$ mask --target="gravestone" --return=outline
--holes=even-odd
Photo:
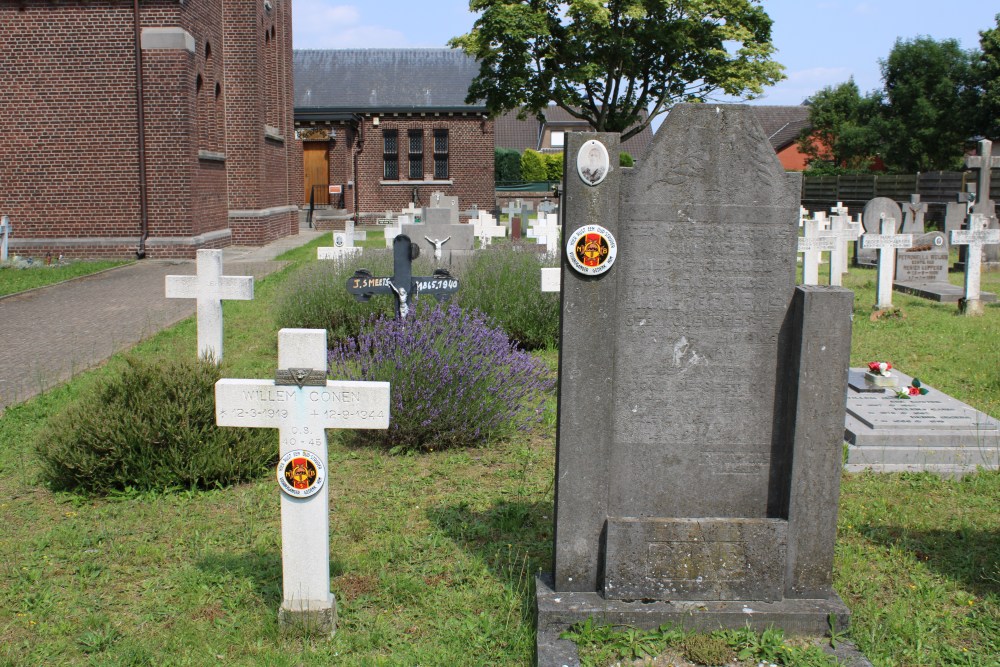
[[[561,291],[561,270],[557,267],[543,267],[541,270],[541,292],[557,292]]]
[[[216,422],[219,426],[277,428],[279,442],[278,485],[281,490],[282,600],[278,623],[284,628],[306,629],[328,635],[334,634],[336,622],[336,603],[330,587],[329,489],[330,476],[325,429],[388,429],[390,413],[390,385],[385,382],[327,381],[326,330],[280,329],[278,345],[278,370],[274,380],[244,379],[221,379],[215,384]]]
[[[0,219],[0,262],[6,262],[8,259],[8,239],[11,232],[11,227],[8,215],[3,215]]]
[[[466,224],[435,224],[429,221],[422,225],[402,225],[402,232],[420,246],[422,254],[434,258],[436,266],[450,267],[469,257],[473,253],[475,243],[473,226]],[[435,241],[440,242],[447,240],[438,253]]]
[[[845,206],[842,214],[839,210],[831,220],[831,229],[830,233],[836,240],[836,247],[831,253],[831,263],[835,266],[831,267],[831,280],[830,285],[842,286],[842,276],[848,272],[849,266],[849,245],[856,241],[860,235],[862,227],[861,223],[852,222],[846,212]]]
[[[401,233],[402,224],[414,224],[412,216],[408,214],[404,214],[396,217],[396,224],[385,227],[383,230],[384,237],[387,248],[392,248],[395,237]]]
[[[413,301],[423,294],[435,297],[438,302],[447,300],[459,288],[459,282],[445,269],[435,269],[431,277],[412,276],[412,262],[420,253],[419,246],[411,242],[408,236],[400,234],[393,240],[394,275],[390,277],[375,277],[367,269],[359,269],[347,280],[346,288],[360,302],[367,302],[372,296],[390,294],[394,296],[396,317],[401,320],[409,315]],[[421,224],[418,229],[425,227]]]
[[[984,311],[984,302],[981,292],[981,277],[982,265],[984,257],[983,248],[990,244],[1000,244],[1000,229],[988,229],[989,219],[986,215],[972,212],[969,216],[969,229],[951,232],[951,245],[963,245],[968,248],[966,256],[964,291],[963,296],[959,303],[961,312],[970,316],[982,315]]]
[[[990,199],[992,170],[1000,167],[1000,156],[992,156],[992,141],[983,138],[979,143],[979,154],[974,156],[967,156],[965,160],[966,167],[977,171],[976,198],[971,210],[971,214],[978,214],[986,217],[986,230],[1000,230],[996,213],[996,206],[994,201]],[[985,270],[1000,270],[1000,245],[993,243],[987,243],[983,248],[983,261]]]
[[[354,245],[354,231],[333,232],[333,247],[317,247],[317,258],[320,260],[328,260],[343,261],[349,258],[362,255],[363,248]]]
[[[886,197],[877,197],[867,203],[862,214],[863,234],[880,234],[880,221],[883,217],[895,220],[897,225],[902,219],[901,209],[895,201]],[[878,254],[876,250],[863,248],[859,239],[855,249],[855,265],[873,268],[877,266]]]
[[[496,224],[496,219],[490,214],[484,211],[480,210],[477,216],[471,220],[474,236],[479,239],[481,248],[491,245],[494,238],[504,238],[506,235],[506,227]]]
[[[956,195],[957,202],[947,202],[944,227],[946,242],[950,243],[951,232],[963,229],[966,223],[968,214],[971,206],[972,196],[967,192],[961,192]],[[965,255],[966,247],[959,247],[958,260],[955,268],[962,267],[958,270],[964,270]]]
[[[510,236],[513,241],[517,241],[521,239],[522,227],[527,215],[530,210],[522,200],[518,199],[508,203],[507,207],[503,208],[501,212],[508,217],[508,226],[510,230]]]
[[[913,236],[908,234],[895,234],[898,219],[887,218],[885,213],[880,213],[880,233],[865,233],[861,238],[860,247],[865,250],[873,249],[877,251],[877,301],[875,308],[879,310],[887,309],[892,307],[892,297],[896,250],[913,247]]]
[[[430,198],[429,208],[434,209],[446,209],[449,211],[448,218],[443,224],[459,224],[460,220],[459,215],[459,202],[458,197],[444,195],[442,192],[432,192]],[[426,218],[423,222],[430,222]]]
[[[559,208],[558,203],[546,199],[538,205],[538,213],[551,214],[558,214]]]
[[[819,223],[816,219],[805,220],[804,229],[804,235],[797,238],[797,252],[802,254],[803,274],[802,285],[819,285],[819,265],[822,252],[834,250],[838,242],[836,237],[826,234],[820,234]],[[835,264],[832,260],[829,264],[830,272],[830,280],[829,284],[833,284]]]
[[[928,203],[920,201],[921,194],[912,194],[910,198],[910,202],[903,204],[902,209],[904,217],[901,233],[906,234],[924,234],[924,218],[928,208]]]
[[[789,633],[822,633],[845,625],[849,612],[831,588],[851,325],[852,293],[832,286],[794,286],[800,174],[785,174],[749,106],[683,105],[674,106],[637,169],[613,169],[594,186],[571,172],[565,180],[565,258],[561,273],[562,307],[553,573],[537,581],[539,665],[554,664],[555,633],[590,616],[606,623],[655,627],[668,621],[689,628],[781,626]],[[568,133],[568,164],[589,138],[602,142],[611,156],[620,151],[618,134]]]
[[[447,208],[425,208],[423,211],[423,224],[428,225],[436,225],[438,226],[454,224],[458,224],[457,219],[453,219],[452,210]]]
[[[223,321],[222,300],[253,300],[253,282],[252,276],[223,276],[223,250],[203,249],[197,251],[195,276],[166,275],[166,298],[197,298],[197,336],[198,356],[219,363],[223,357]]]
[[[547,214],[541,213],[537,218],[534,225],[528,229],[527,237],[533,239],[538,243],[546,245],[546,253],[552,255],[557,254],[559,249],[560,233],[561,228],[559,222],[558,216],[553,214]]]
[[[897,253],[895,282],[893,287],[895,291],[909,294],[944,303],[958,303],[964,294],[964,288],[949,283],[948,276],[949,255],[944,233],[940,232],[932,232],[915,238],[912,247]],[[981,299],[985,302],[996,301],[996,294],[982,292]]]
[[[978,465],[992,470],[1000,467],[1000,422],[923,382],[929,394],[900,399],[892,389],[874,388],[864,380],[865,368],[857,368],[850,371],[844,439],[849,444],[845,470],[856,473],[868,469],[878,472],[929,471],[948,476],[959,476],[976,471]],[[893,368],[903,388],[912,382],[912,377]]]

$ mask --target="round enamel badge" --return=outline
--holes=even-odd
[[[592,276],[599,275],[609,270],[615,261],[617,250],[616,240],[609,230],[599,225],[586,225],[579,228],[572,233],[567,241],[566,252],[571,267],[580,274]]]
[[[277,478],[282,491],[293,497],[304,498],[312,496],[321,489],[325,480],[325,468],[319,456],[312,452],[300,449],[291,451],[282,457],[277,466]]]

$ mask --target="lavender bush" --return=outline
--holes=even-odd
[[[545,395],[554,382],[544,364],[512,344],[503,330],[493,327],[480,311],[465,311],[454,305],[441,307],[425,299],[406,320],[395,320],[380,314],[372,318],[358,337],[336,344],[330,353],[330,370],[332,378],[391,382],[391,416],[389,430],[360,430],[351,432],[351,441],[400,451],[475,446],[529,428],[541,418]]]

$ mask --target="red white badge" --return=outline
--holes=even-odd
[[[602,274],[609,270],[614,263],[617,253],[617,243],[610,231],[600,225],[585,225],[574,231],[567,240],[566,255],[571,267],[580,274],[594,276]]]
[[[320,457],[311,451],[299,449],[288,452],[279,462],[277,468],[277,477],[281,490],[292,497],[301,498],[307,498],[317,493],[323,486],[325,479],[325,467]]]

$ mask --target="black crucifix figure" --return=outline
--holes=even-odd
[[[444,301],[459,289],[459,281],[449,273],[447,269],[435,269],[431,277],[412,276],[412,260],[419,255],[419,246],[413,244],[407,236],[400,234],[393,240],[394,272],[393,277],[374,277],[367,269],[359,269],[347,282],[347,289],[360,302],[368,301],[373,295],[384,294],[393,294],[396,302],[396,319],[406,318],[410,311],[411,299],[420,294],[428,294],[435,297],[438,301]]]

